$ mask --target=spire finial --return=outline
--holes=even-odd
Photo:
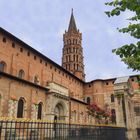
[[[72,11],[72,15],[73,13],[73,7],[71,11]]]
[[[77,31],[77,29],[74,16],[73,13],[73,7],[71,10],[71,18],[70,19],[68,31]]]

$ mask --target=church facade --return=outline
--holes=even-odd
[[[121,126],[126,126],[128,130],[128,134],[130,138],[136,137],[136,129],[140,129],[140,94],[138,81],[139,79],[138,75],[107,79],[97,79],[89,82],[85,82],[84,63],[83,56],[82,39],[82,35],[77,28],[74,16],[72,11],[68,31],[65,31],[63,38],[64,43],[62,61],[62,67],[30,46],[7,31],[0,27],[0,117],[21,118],[38,119],[45,120],[49,120],[53,121],[55,119],[71,123],[90,124],[96,124],[98,123],[94,117],[90,116],[87,112],[87,107],[89,104],[96,103],[99,107],[104,108],[108,108],[109,111],[115,115],[115,119],[114,124]]]

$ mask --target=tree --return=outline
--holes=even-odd
[[[87,113],[93,117],[99,122],[97,122],[98,124],[105,123],[103,124],[108,123],[108,119],[110,119],[111,115],[110,117],[110,112],[106,110],[102,109],[98,106],[95,104],[91,104],[87,106],[87,111],[88,109]]]
[[[140,0],[114,0],[114,1],[106,3],[105,4],[114,8],[110,11],[105,12],[108,16],[109,17],[114,16],[118,16],[123,12],[127,12],[127,10],[133,12],[135,15],[132,17],[131,17],[128,19],[130,22],[128,26],[124,28],[120,29],[119,30],[118,28],[119,32],[131,34],[129,35],[139,40],[135,43],[127,44],[123,46],[113,50],[111,51],[117,55],[119,55],[121,59],[124,63],[128,65],[128,68],[132,68],[135,71],[139,71],[140,69]]]

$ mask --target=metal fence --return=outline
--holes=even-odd
[[[124,140],[126,139],[125,132],[125,128],[109,126],[101,126],[85,125],[76,124],[56,123],[39,121],[23,120],[0,120],[0,140]]]

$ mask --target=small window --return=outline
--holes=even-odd
[[[50,66],[50,69],[52,69],[52,66]]]
[[[7,38],[3,37],[3,42],[6,43],[6,39]]]
[[[20,52],[23,52],[23,48],[20,48]]]
[[[12,46],[14,49],[15,47],[15,43],[13,41]]]
[[[30,52],[27,52],[27,55],[30,56]]]
[[[6,63],[3,61],[1,61],[0,64],[0,71],[5,72],[6,70]]]
[[[40,63],[42,63],[42,59],[40,59]]]
[[[106,85],[109,85],[108,81],[107,83],[106,81]]]
[[[36,56],[34,56],[34,60],[36,60]]]
[[[46,61],[45,66],[47,66],[47,62]]]
[[[134,78],[132,78],[131,80],[133,83],[134,79]]]
[[[88,86],[91,87],[90,83]]]
[[[24,78],[25,74],[25,72],[21,69],[18,74],[18,77],[22,79]]]
[[[113,94],[111,94],[111,102],[114,102],[115,100],[115,98]]]

